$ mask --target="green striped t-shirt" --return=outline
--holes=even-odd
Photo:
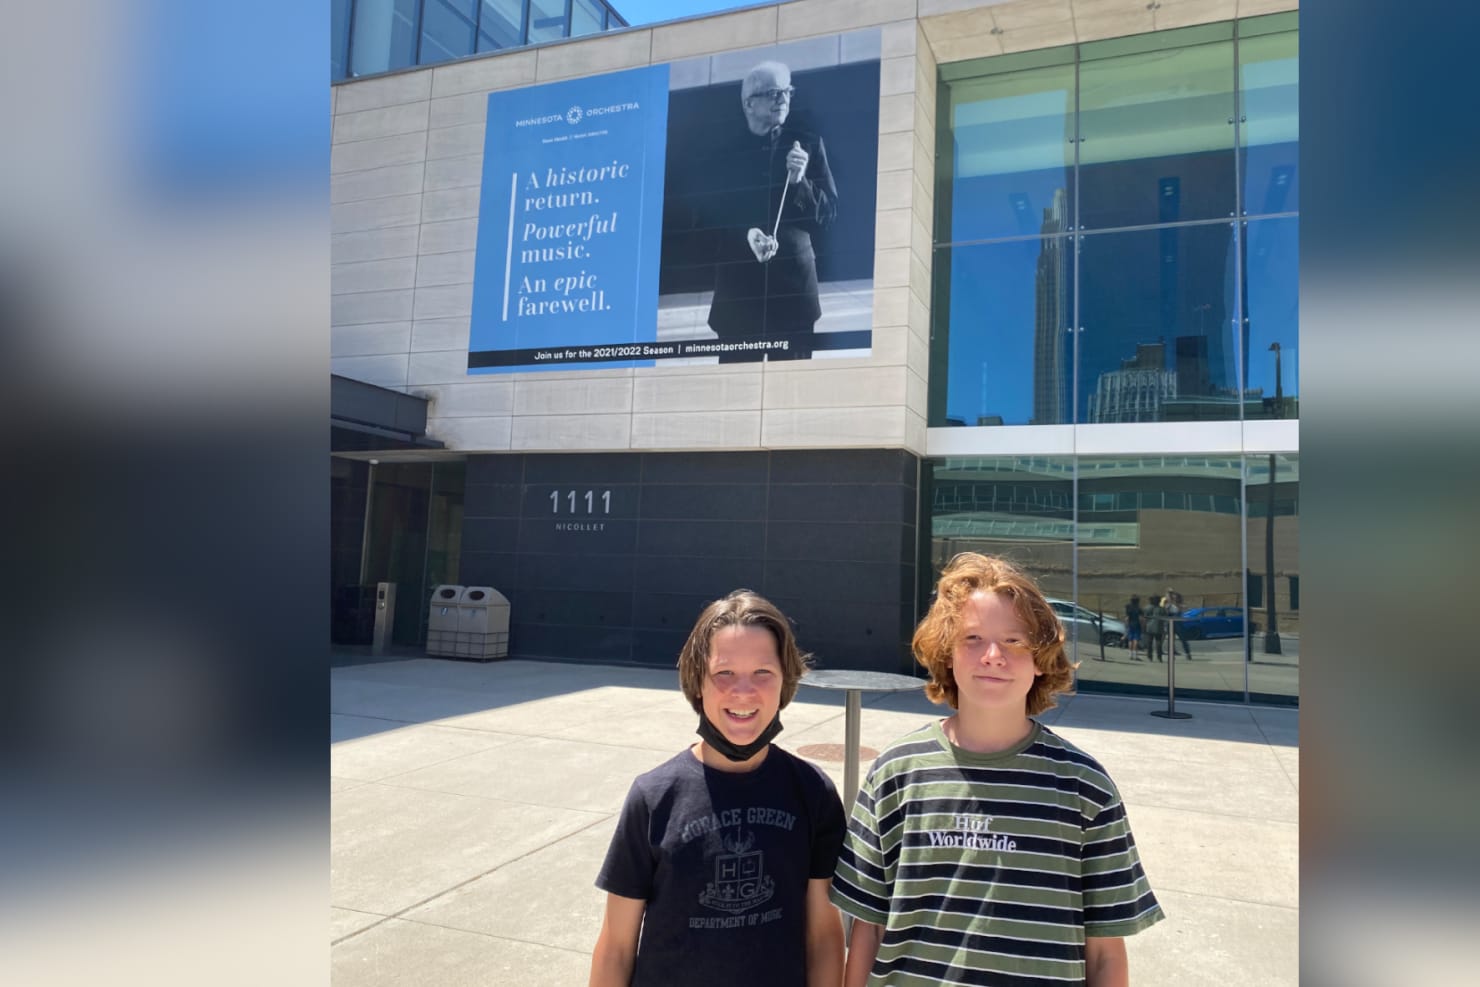
[[[1085,981],[1084,938],[1128,936],[1165,917],[1146,879],[1118,790],[1096,760],[1036,722],[1026,740],[1006,751],[979,755],[950,745],[938,720],[899,739],[877,758],[858,794],[831,890],[832,901],[847,915],[885,927],[869,987],[1074,984]]]

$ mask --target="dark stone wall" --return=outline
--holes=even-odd
[[[802,649],[815,653],[819,667],[906,671],[912,666],[907,644],[916,619],[917,457],[901,450],[811,450],[778,452],[535,454],[469,456],[467,467],[461,582],[494,586],[511,601],[511,654],[671,667],[702,606],[738,587],[748,587],[768,597],[794,620]]]

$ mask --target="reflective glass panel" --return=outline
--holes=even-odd
[[[1163,421],[1229,420],[1240,418],[1236,351],[1233,328],[1236,241],[1231,222],[1092,235],[1080,238],[1080,305],[1078,421],[1088,423]]]
[[[425,0],[423,11],[422,38],[418,61],[424,64],[439,63],[467,55],[474,51],[475,26],[478,0]]]
[[[351,0],[331,0],[331,81],[345,78],[347,74],[349,11]]]
[[[930,426],[973,425],[1063,424],[1072,421],[1072,317],[1074,262],[1072,237],[1064,236],[940,248],[936,253],[935,325],[931,378],[934,387],[945,381],[945,395],[932,394]]]
[[[1080,688],[1166,693],[1168,664],[1174,649],[1177,696],[1243,699],[1245,654],[1242,492],[1242,456],[1085,457],[1079,460],[1076,568],[1079,606],[1089,613],[1075,614],[1076,644]],[[1168,624],[1153,602],[1171,597],[1180,606],[1176,624]]]
[[[1234,143],[1234,53],[1230,25],[1214,26],[1214,32],[1230,34],[1230,40],[1138,51],[1153,44],[1163,46],[1207,36],[1208,28],[1083,45],[1079,102],[1079,222],[1087,230],[1233,216],[1235,209]],[[1090,52],[1130,52],[1091,59]]]
[[[1244,354],[1246,403],[1246,418],[1297,418],[1299,386],[1298,245],[1299,219],[1290,217],[1244,222],[1245,346]]]
[[[368,586],[384,581],[397,583],[392,642],[396,644],[417,645],[422,612],[429,608],[423,601],[431,598],[425,582],[425,570],[432,467],[427,463],[382,463],[374,468],[370,478],[373,488],[369,496],[369,515],[364,528],[367,543],[364,548],[363,583]]]
[[[1299,547],[1299,456],[1292,454],[1247,457],[1248,528],[1247,537],[1249,616],[1251,625],[1248,660],[1250,698],[1254,701],[1286,701],[1299,695],[1300,608]]]
[[[386,71],[411,65],[415,61],[417,0],[358,0],[355,6],[351,52],[351,77]]]
[[[1247,216],[1298,210],[1298,33],[1292,30],[1272,34],[1241,36],[1239,46],[1239,72],[1242,106],[1242,139],[1243,209]]]
[[[599,32],[602,28],[604,12],[603,6],[595,0],[573,0],[571,19],[571,38]]]
[[[427,528],[428,538],[424,592],[430,597],[432,589],[440,584],[459,584],[460,580],[466,465],[464,461],[436,462],[432,464],[431,495]],[[430,608],[422,606],[421,635],[419,640],[425,641],[426,619]]]
[[[566,37],[565,0],[529,0],[529,22],[528,39],[531,44]]]
[[[932,586],[946,562],[958,552],[973,551],[1005,557],[1035,577],[1044,593],[1054,600],[1072,601],[1073,463],[1068,457],[961,457],[933,461],[930,491]]]
[[[524,43],[524,21],[525,5],[523,0],[483,0],[479,23],[478,52],[517,46]]]
[[[954,242],[1022,235],[1049,235],[1070,229],[1073,217],[1072,200],[1074,66],[1070,63],[964,79],[946,84],[949,124],[943,155],[949,155],[950,169],[941,168],[936,242]]]

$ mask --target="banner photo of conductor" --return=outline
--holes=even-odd
[[[879,31],[867,30],[490,94],[476,251],[468,368],[473,373],[867,356],[871,352],[872,282],[878,140]]]
[[[686,349],[693,362],[750,362],[867,355],[871,352],[872,288],[878,143],[879,35],[876,29],[673,63],[669,108],[658,328],[659,341],[693,341]]]

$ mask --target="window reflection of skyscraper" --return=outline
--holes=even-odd
[[[1034,322],[1034,379],[1032,424],[1058,424],[1072,421],[1068,400],[1072,378],[1073,339],[1069,331],[1073,311],[1070,279],[1066,275],[1066,250],[1073,248],[1071,243],[1064,235],[1069,225],[1066,209],[1067,192],[1061,188],[1055,190],[1051,205],[1044,209],[1040,235],[1044,238],[1037,263]]]
[[[1086,235],[1082,242],[1079,286],[1080,332],[1079,421],[1223,420],[1239,418],[1236,384],[1231,357],[1233,341],[1228,258],[1235,244],[1228,223]],[[1090,408],[1103,375],[1126,370],[1129,358],[1137,369],[1147,369],[1149,355],[1136,352],[1139,345],[1152,342],[1165,343],[1163,368],[1175,377],[1175,393],[1161,389],[1162,404],[1175,403],[1176,415],[1165,412],[1157,418],[1107,418],[1103,397]],[[1127,385],[1112,378],[1107,387],[1113,393]]]
[[[1150,422],[1162,420],[1162,405],[1178,396],[1178,376],[1166,368],[1165,344],[1159,341],[1154,343],[1137,343],[1135,356],[1122,362],[1121,369],[1102,373],[1098,378],[1095,391],[1089,398],[1089,422],[1096,423]]]

